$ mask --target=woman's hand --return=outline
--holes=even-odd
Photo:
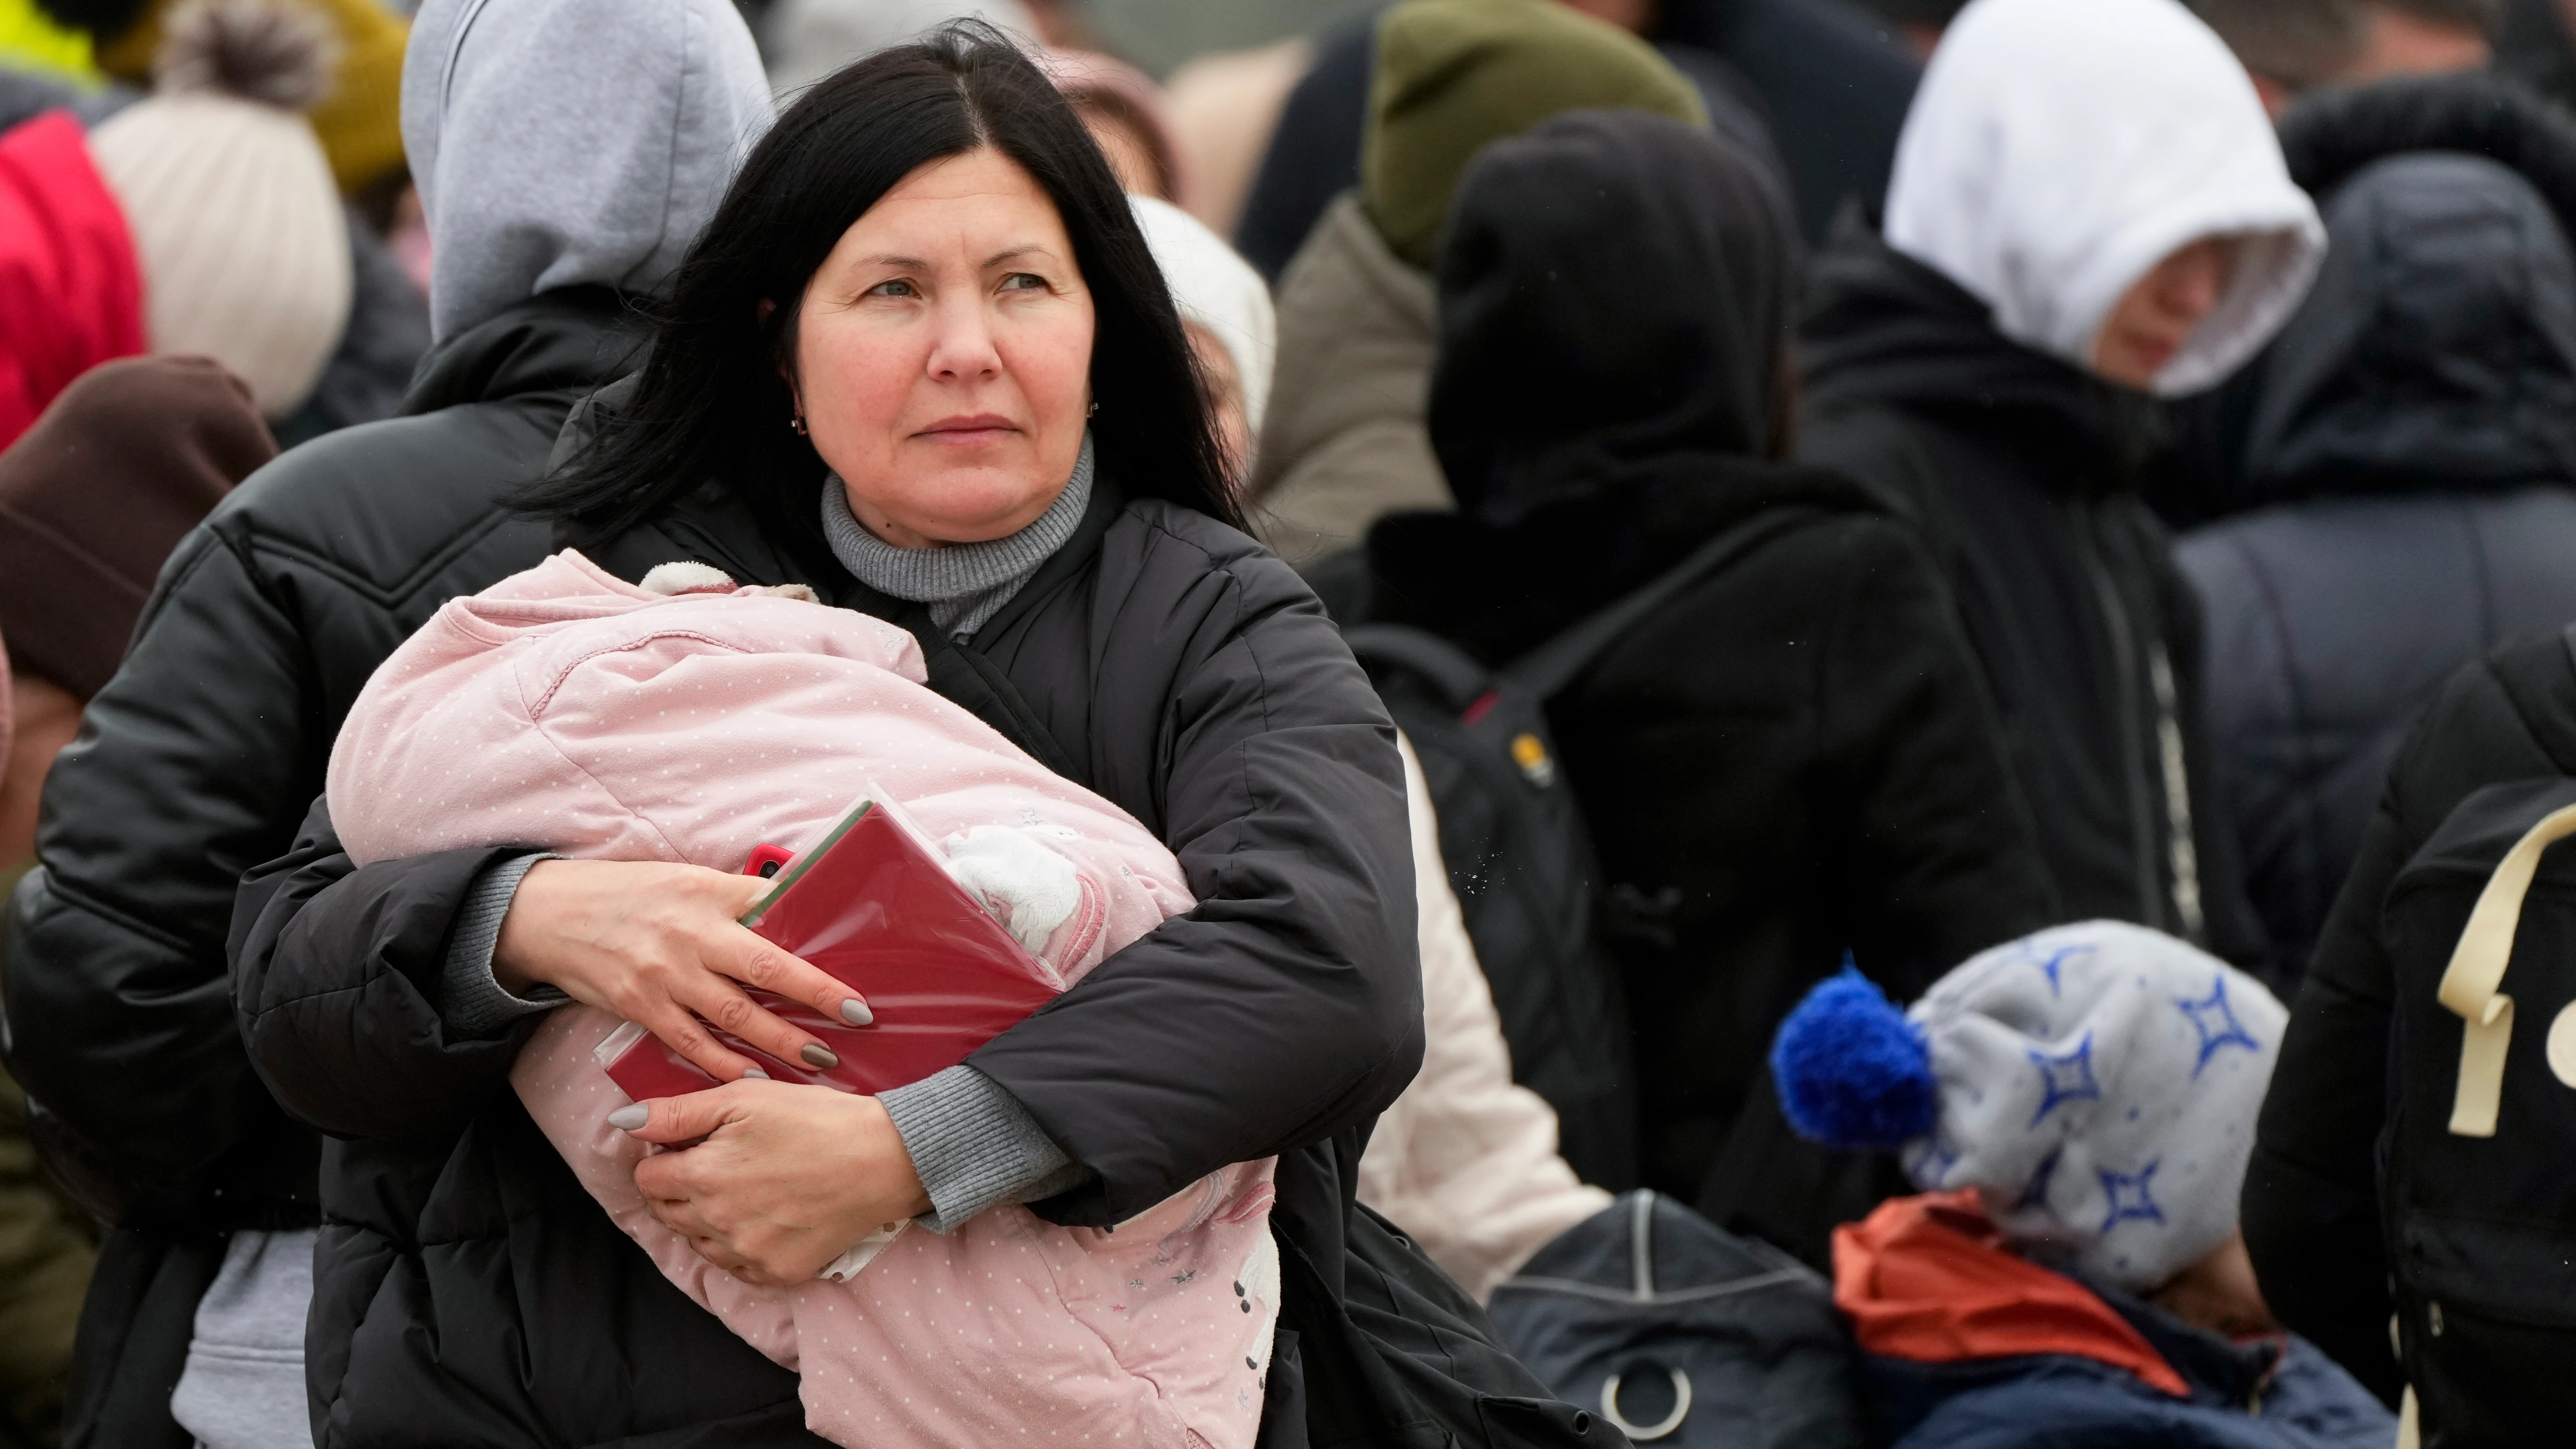
[[[746,984],[799,1001],[825,1015],[863,1026],[871,1019],[864,1003],[845,984],[754,934],[737,920],[769,889],[768,881],[685,864],[548,859],[525,873],[502,924],[492,964],[498,982],[516,994],[539,982],[646,1029],[721,1082],[731,1082],[756,1069],[754,1061],[724,1047],[704,1025],[708,1022],[779,1059],[829,1069],[838,1059],[814,1037],[783,1022],[744,993]]]
[[[870,1233],[928,1210],[930,1203],[899,1134],[878,1100],[816,1086],[753,1080],[641,1104],[649,1116],[632,1134],[647,1143],[695,1145],[646,1157],[636,1168],[635,1182],[657,1220],[688,1238],[700,1255],[742,1281],[757,1286],[789,1286],[809,1280]]]

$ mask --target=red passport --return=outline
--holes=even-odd
[[[778,1059],[718,1030],[726,1047],[755,1061],[774,1078],[869,1095],[920,1080],[950,1066],[1057,995],[1045,969],[945,868],[930,845],[892,806],[863,800],[816,845],[780,869],[770,892],[741,920],[758,934],[851,986],[873,1012],[873,1025],[857,1028],[797,1002],[753,988],[748,993],[777,1016],[821,1040],[840,1060],[828,1071]],[[716,1080],[641,1028],[627,1023],[601,1043],[596,1054],[613,1080],[634,1100],[687,1094],[717,1085]]]

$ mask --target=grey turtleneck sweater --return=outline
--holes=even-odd
[[[837,477],[828,479],[820,499],[821,523],[835,558],[859,580],[892,597],[927,604],[934,624],[959,641],[973,636],[1073,534],[1087,509],[1094,479],[1094,444],[1086,432],[1070,481],[1047,510],[1023,529],[1001,539],[920,549],[901,548],[876,537],[855,518]]]
[[[1021,1103],[974,1069],[963,1064],[879,1095],[933,1204],[924,1224],[943,1234],[991,1205],[1038,1200],[1076,1186],[1089,1175],[1049,1139]],[[855,519],[838,484],[822,489],[821,521],[833,553],[854,576],[889,596],[927,604],[934,624],[960,641],[971,637],[1071,538],[1088,507],[1094,476],[1094,446],[1086,434],[1071,480],[1052,505],[1031,524],[1002,539],[916,550],[899,548],[876,537]],[[462,1036],[497,1036],[518,1019],[565,1003],[562,993],[541,986],[522,998],[499,986],[491,965],[500,926],[526,870],[551,855],[536,852],[496,864],[476,883],[453,930],[441,986],[440,1014]]]

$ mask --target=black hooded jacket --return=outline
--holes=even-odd
[[[2562,220],[2530,182],[2491,159],[2421,151],[2367,163],[2326,193],[2330,252],[2310,298],[2242,381],[2250,427],[2238,491],[2254,509],[2194,532],[2176,550],[2207,612],[2207,717],[2255,901],[2285,966],[2303,969],[2407,725],[2451,671],[2517,633],[2554,629],[2576,613],[2576,264]],[[2569,147],[2557,169],[2576,172],[2576,126],[2551,128]]]
[[[2392,1406],[2406,1386],[2391,1340],[2391,1268],[2399,1251],[2424,1264],[2427,1239],[2383,1218],[2383,1205],[2424,1195],[2378,1180],[2396,1102],[2449,1101],[2449,1073],[2438,1053],[2458,1043],[2457,1026],[2415,1060],[2432,1063],[2437,1085],[2391,1080],[2399,976],[2385,910],[2393,882],[2456,808],[2485,786],[2576,777],[2576,639],[2548,633],[2515,641],[2457,671],[2436,693],[2399,749],[2297,996],[2258,1123],[2241,1199],[2242,1230],[2264,1297],[2285,1324],[2313,1341]],[[2526,1384],[2502,1384],[2487,1409],[2512,1419]],[[2493,1268],[2454,1258],[2464,1280]],[[2545,1021],[2560,1005],[2552,1001],[2531,1016]],[[2559,1256],[2536,1234],[2545,1262]],[[2492,1298],[2514,1296],[2499,1284]]]
[[[2326,195],[2333,246],[2319,290],[2338,294],[2337,311],[2294,320],[2257,377],[2287,379],[2270,450],[2250,455],[2249,477],[2277,490],[2278,506],[2188,541],[2185,560],[2216,583],[2276,589],[2247,633],[2296,643],[2247,662],[2276,671],[2261,681],[2320,722],[2294,732],[2275,703],[2270,748],[2253,735],[2238,767],[2283,802],[2288,818],[2274,829],[2292,905],[2317,907],[2316,944],[2264,1108],[2242,1198],[2246,1240],[2269,1303],[2392,1403],[2401,1385],[2387,1341],[2389,1260],[2377,1182],[2379,1142],[2388,1121],[2393,972],[2382,917],[2392,877],[2462,798],[2488,783],[2576,773],[2576,674],[2557,626],[2576,617],[2576,497],[2576,268],[2567,234],[2576,218],[2576,124],[2489,81],[2392,82],[2300,110],[2285,123],[2285,152]],[[2350,760],[2338,774],[2319,769],[2341,749]],[[2514,629],[2537,637],[2488,648]]]
[[[1604,868],[1637,1047],[1646,1183],[1821,1261],[1829,1229],[1902,1185],[1880,1162],[1825,1153],[1790,1138],[1766,1087],[1763,1060],[1775,1024],[1847,951],[1899,996],[1911,996],[1964,956],[2052,919],[2045,878],[1945,590],[1912,529],[1836,474],[1766,461],[1781,430],[1795,247],[1778,190],[1742,156],[1688,127],[1630,113],[1585,112],[1486,151],[1463,183],[1439,274],[1441,342],[1428,411],[1433,440],[1461,511],[1391,516],[1370,534],[1367,617],[1427,628],[1492,664],[1510,660],[1653,578],[1729,526],[1772,510],[1799,509],[1803,520],[1684,592],[1555,699],[1549,717]]]
[[[2171,561],[2168,537],[2134,492],[2136,474],[2155,441],[2152,402],[2001,336],[1982,303],[1935,270],[1888,247],[1855,210],[1845,215],[1815,277],[1801,334],[1808,389],[1800,455],[1857,476],[1920,524],[1949,582],[2002,719],[2015,777],[2032,808],[2062,919],[2116,918],[2170,931],[2246,967],[2269,968],[2260,924],[2250,908],[2199,720],[2200,624],[2194,596]]]
[[[745,582],[810,584],[825,600],[905,624],[923,642],[931,686],[1132,814],[1172,846],[1199,901],[969,1057],[1092,1177],[1032,1209],[1062,1224],[1116,1224],[1225,1164],[1280,1155],[1273,1225],[1286,1253],[1340,1296],[1357,1163],[1371,1123],[1419,1067],[1422,1023],[1404,787],[1391,725],[1346,648],[1294,572],[1234,529],[1165,501],[1124,497],[1108,459],[1077,533],[965,646],[840,570],[819,535],[770,536],[746,505],[712,485],[586,552],[630,581],[669,560],[702,560]],[[477,875],[511,848],[454,851],[351,868],[319,807],[296,851],[245,878],[236,923],[234,984],[240,1030],[262,1079],[291,1113],[325,1131],[310,1377],[325,1449],[425,1445],[810,1446],[794,1374],[771,1364],[678,1291],[588,1197],[506,1082],[532,1022],[493,1039],[455,1036],[439,1016],[437,984],[451,927]],[[1298,1442],[1295,1311],[1274,1362],[1266,1442]],[[812,491],[786,518],[820,517]]]
[[[321,783],[337,725],[378,663],[452,595],[478,589],[543,557],[548,533],[498,511],[499,497],[539,474],[569,409],[632,349],[618,297],[601,289],[551,292],[447,340],[428,357],[399,418],[340,431],[287,453],[245,481],[172,555],[120,670],[89,704],[82,732],[49,775],[39,858],[8,904],[4,961],[10,1073],[27,1089],[51,1164],[110,1226],[79,1336],[67,1441],[77,1449],[185,1449],[192,1439],[168,1415],[198,1306],[233,1230],[315,1226],[317,1135],[280,1112],[254,1074],[234,1024],[224,945],[240,874],[287,849]]]

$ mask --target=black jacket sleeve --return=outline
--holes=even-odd
[[[2051,924],[2060,918],[2026,803],[2008,762],[2000,724],[1985,694],[1978,666],[1931,558],[1896,523],[1874,519],[1845,525],[1854,585],[1843,597],[1820,659],[1818,759],[1853,831],[1844,847],[1844,890],[1855,957],[1900,1000],[1911,1000],[1973,953]]]
[[[2378,929],[2387,887],[2406,856],[2396,822],[2384,808],[2370,826],[2298,993],[2261,1112],[2241,1199],[2241,1224],[2265,1299],[2285,1324],[2313,1341],[2383,1400],[2394,1405],[2404,1383],[2389,1340],[2390,1298],[2375,1175],[2376,1143],[2385,1120],[2392,972]]]
[[[520,852],[510,847],[456,850],[357,867],[340,848],[323,802],[316,802],[293,852],[248,874],[241,884],[230,951],[240,1038],[268,1091],[293,1116],[331,1135],[388,1139],[423,1138],[458,1132],[505,1079],[519,1048],[541,1018],[527,1018],[499,1037],[457,1039],[438,1012],[439,977],[453,923],[480,873]]]
[[[242,543],[211,525],[188,536],[170,563],[122,669],[88,706],[81,737],[56,760],[46,789],[40,860],[12,898],[5,966],[10,1070],[32,1098],[86,1144],[127,1202],[91,1204],[125,1219],[203,1192],[215,1165],[280,1118],[253,1077],[232,1026],[222,950],[239,873],[282,849],[319,784],[318,721],[304,705],[308,666],[289,607],[265,590]]]
[[[1190,574],[1215,599],[1127,609],[1122,626],[1147,631],[1155,617],[1196,620],[1195,634],[1167,667],[1156,650],[1153,680],[1126,678],[1113,642],[1096,690],[1115,728],[1120,703],[1145,704],[1132,728],[1156,732],[1161,829],[1199,903],[1095,969],[1071,990],[970,1057],[970,1064],[1012,1093],[1071,1157],[1097,1174],[1088,1184],[1037,1206],[1055,1222],[1098,1225],[1131,1216],[1221,1165],[1286,1152],[1370,1123],[1419,1069],[1423,1028],[1411,857],[1402,774],[1391,722],[1336,630],[1288,567],[1266,554],[1244,554]],[[1194,549],[1191,539],[1163,532],[1149,549]]]
[[[2377,1178],[2378,1145],[2389,1114],[2391,1026],[2396,974],[2382,926],[2389,885],[2415,851],[2466,794],[2496,781],[2569,774],[2576,759],[2558,759],[2527,723],[2536,710],[2564,712],[2569,686],[2566,650],[2555,636],[2505,649],[2456,673],[2433,700],[2392,763],[2384,794],[2327,920],[2299,991],[2262,1110],[2241,1200],[2243,1231],[2265,1298],[2284,1323],[2308,1337],[2392,1405],[2403,1385],[2388,1335],[2392,1305]],[[2516,694],[2532,675],[2557,681],[2557,698],[2527,700]]]

